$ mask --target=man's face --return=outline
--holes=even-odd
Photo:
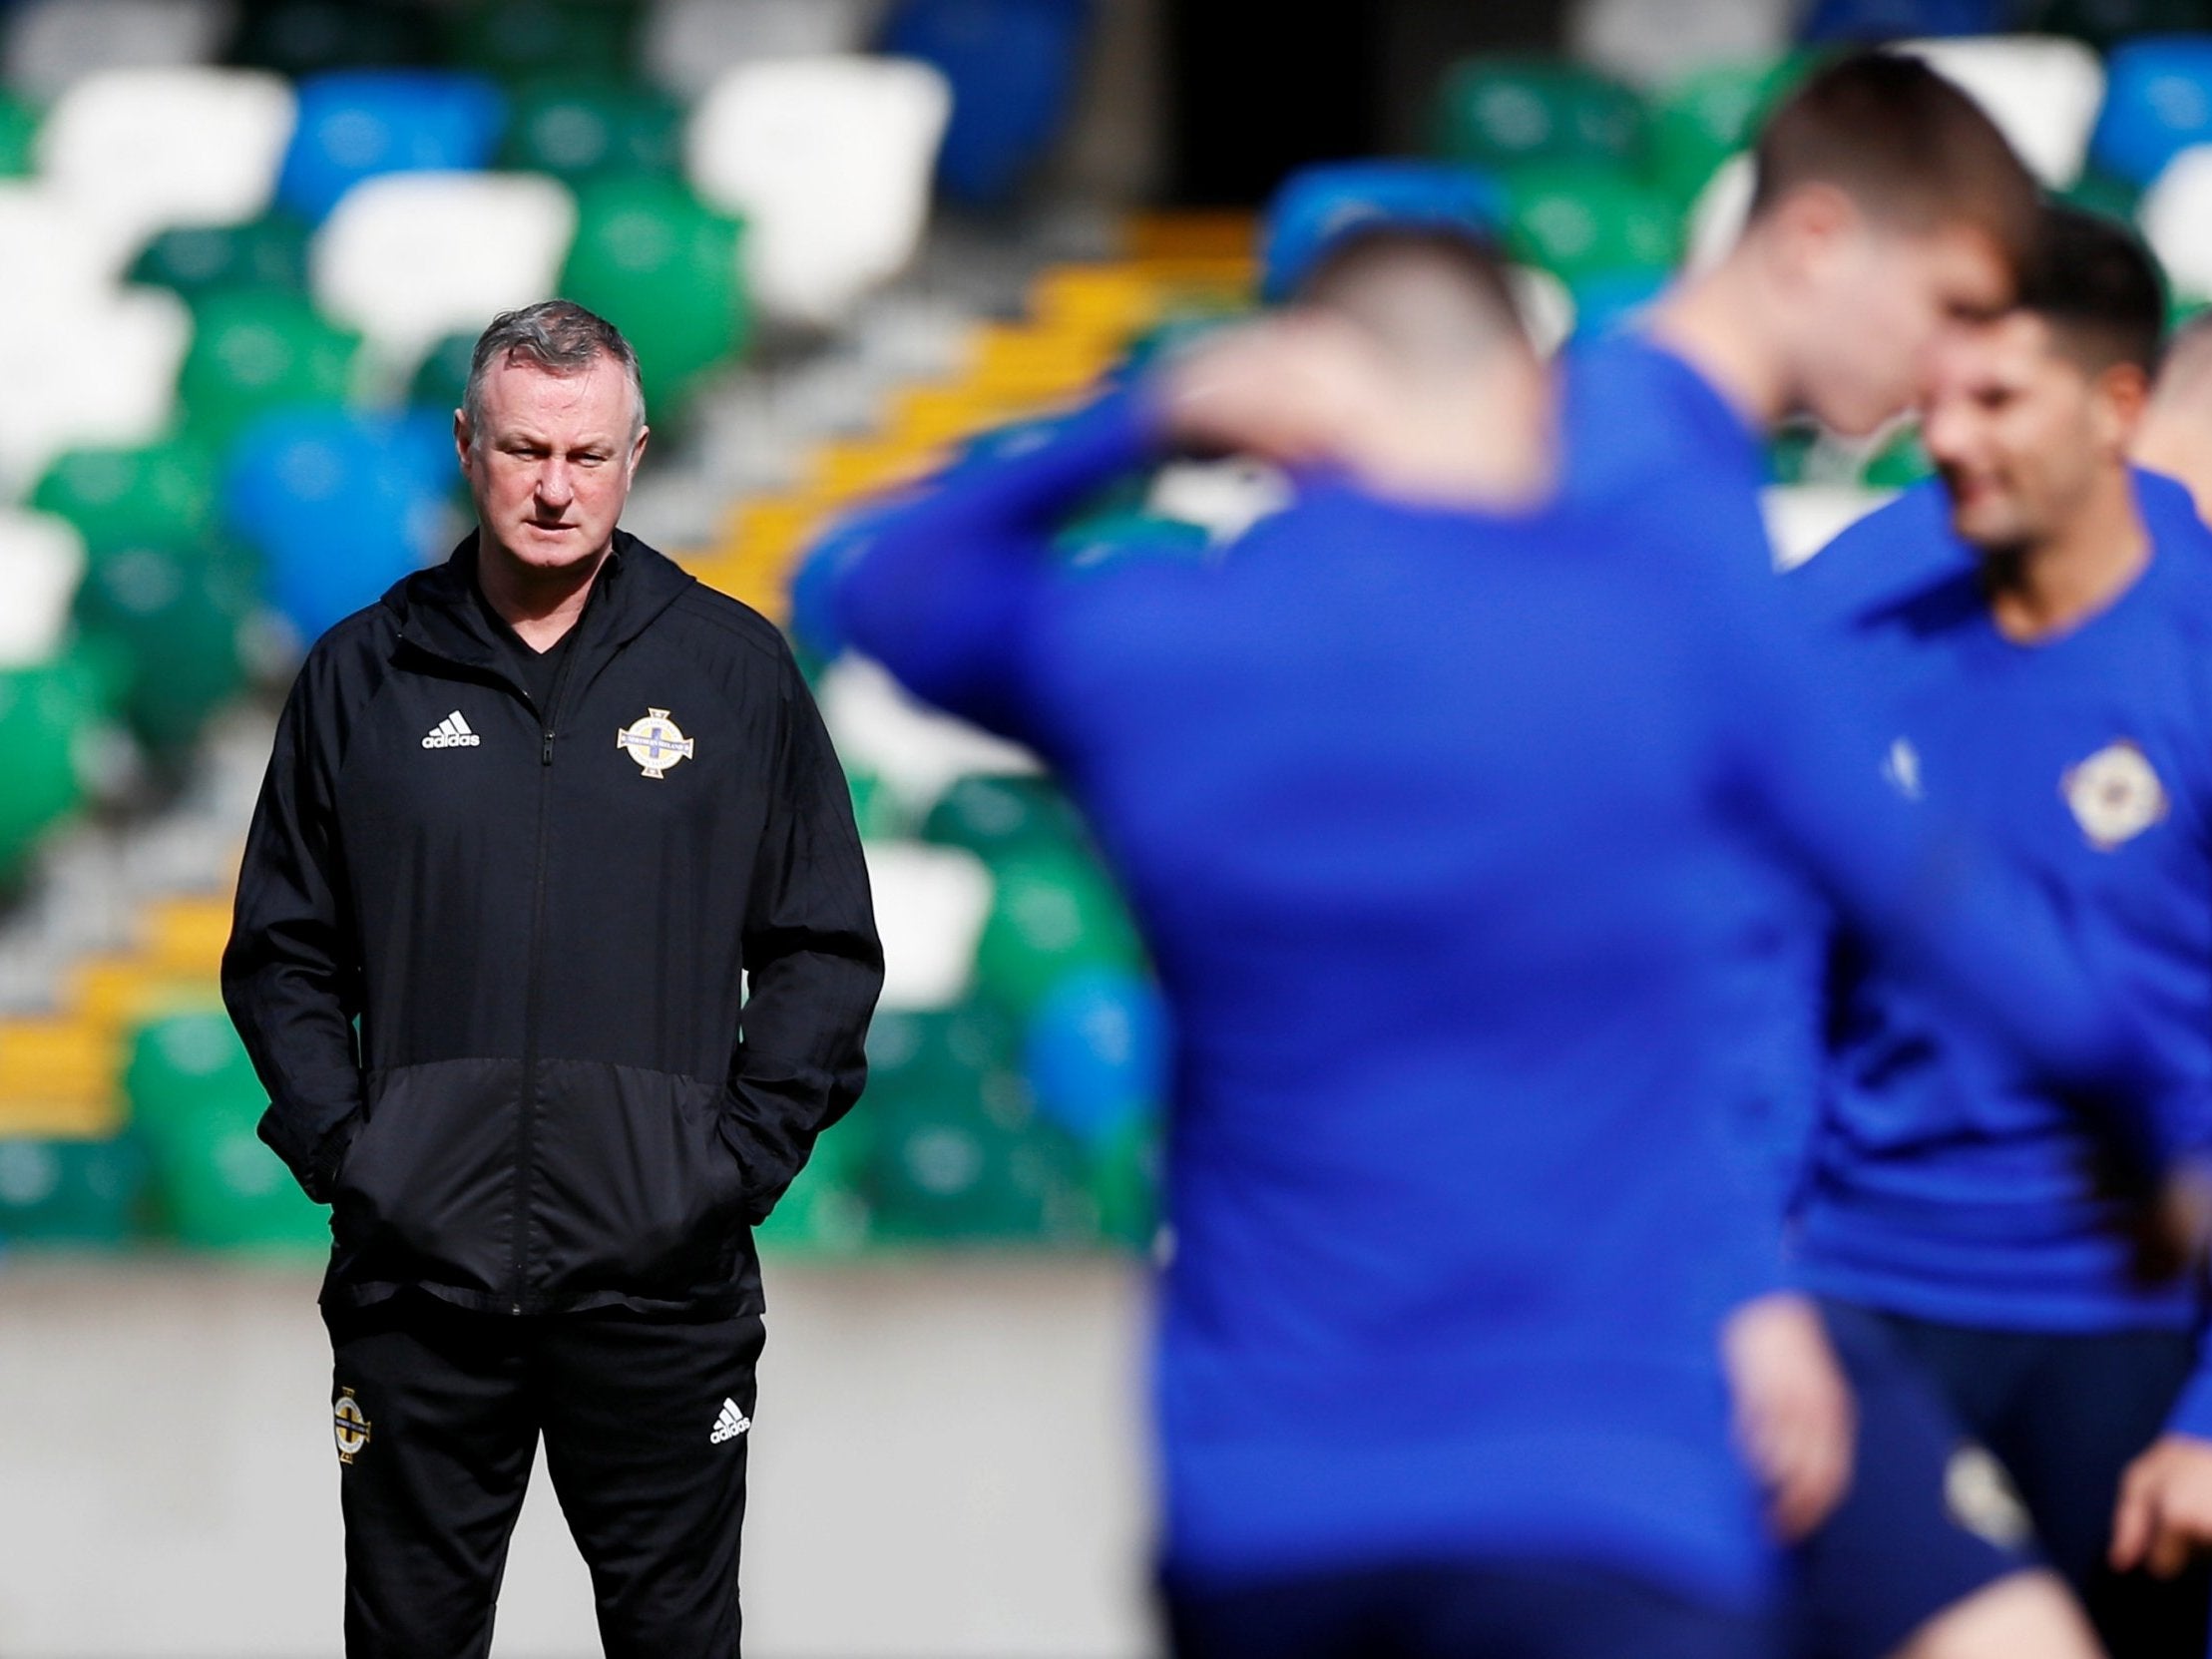
[[[1955,530],[1963,539],[1985,551],[2023,547],[2045,540],[2064,526],[2105,470],[2124,464],[2120,421],[2101,377],[2092,375],[2058,348],[2047,322],[2028,312],[2015,312],[1952,337],[1938,354],[1924,413],[1923,437],[1949,494]]]
[[[550,573],[597,557],[610,546],[646,442],[644,430],[632,437],[636,393],[621,366],[603,355],[582,372],[559,375],[527,361],[509,361],[488,368],[481,389],[481,432],[471,432],[465,414],[456,419],[456,439],[484,537],[526,569]]]
[[[1848,436],[1866,436],[1913,405],[1924,393],[1934,358],[1950,335],[1995,315],[2010,299],[2011,276],[1995,242],[1981,230],[1957,224],[1933,230],[1909,230],[1850,213],[1807,261],[1806,340],[1801,390],[1810,411],[1831,429]]]

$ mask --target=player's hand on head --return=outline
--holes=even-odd
[[[1191,449],[1240,453],[1291,466],[1341,459],[1358,430],[1387,396],[1368,352],[1349,327],[1322,317],[1292,315],[1254,323],[1212,337],[1163,372],[1161,402],[1168,433],[1177,444]]]
[[[2177,1433],[2165,1434],[2130,1464],[2123,1475],[2108,1556],[2115,1571],[2130,1571],[2139,1567],[2162,1579],[2178,1575],[2198,1552],[2212,1546],[2212,1441]]]
[[[1777,1292],[1748,1303],[1733,1314],[1723,1331],[1723,1356],[1731,1390],[1738,1447],[1768,1491],[1770,1519],[1780,1537],[1793,1542],[1819,1527],[1848,1490],[1855,1452],[1856,1405],[1815,1306],[1804,1296]]]

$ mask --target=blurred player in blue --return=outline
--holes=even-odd
[[[2053,207],[2013,311],[1947,344],[1924,413],[1923,437],[1942,476],[1850,529],[1805,572],[1849,596],[1855,569],[1887,574],[1878,597],[1845,605],[1830,659],[1885,716],[1883,769],[1901,796],[1957,813],[2070,912],[2101,983],[2130,999],[2179,1074],[2212,1078],[2212,540],[2180,490],[2130,475],[2128,451],[2145,406],[2162,324],[2161,282],[2146,252],[2114,221]],[[2145,1260],[2132,1209],[2111,1193],[2099,1145],[2065,1098],[2005,1060],[1949,1005],[1846,953],[1839,972],[1823,1130],[1801,1213],[1803,1272],[1845,1320],[1876,1325],[1936,1379],[1953,1410],[2009,1476],[2042,1551],[2076,1588],[2112,1653],[2202,1659],[2212,1578],[2212,1379],[2199,1358],[2206,1290],[2199,1263]],[[2173,1124],[2172,1139],[2202,1140],[2203,1122]]]
[[[2039,948],[2016,948],[2039,913],[1851,760],[1860,752],[1728,597],[1702,598],[1679,563],[1595,557],[1624,527],[1550,509],[1548,385],[1491,260],[1457,236],[1357,236],[1327,252],[1297,314],[1218,343],[869,520],[840,582],[846,629],[921,696],[1038,748],[1083,802],[1146,929],[1179,1029],[1166,1203],[1175,1248],[1163,1282],[1154,1390],[1163,1460],[1164,1578],[1178,1652],[1194,1656],[1728,1655],[1765,1651],[1772,1560],[1755,1481],[1731,1442],[1780,1374],[1803,1369],[1801,1324],[1729,1326],[1735,1400],[1722,1370],[1722,1326],[1773,1286],[1778,1215],[1743,1191],[1726,1115],[1733,919],[1712,900],[1741,880],[1749,824],[1853,918],[2052,1066],[2083,1080],[2127,1071],[2126,1045],[2050,920]],[[1053,531],[1097,486],[1182,448],[1258,453],[1297,472],[1297,501],[1210,561],[1150,557],[1074,570],[1053,561]],[[1802,1525],[1835,1496],[1823,1456],[1753,1441],[1774,1509]]]

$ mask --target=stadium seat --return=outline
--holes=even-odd
[[[1576,330],[1596,334],[1619,325],[1655,300],[1670,282],[1670,271],[1662,268],[1647,268],[1639,270],[1605,271],[1585,278],[1572,285]]]
[[[1138,969],[1143,953],[1124,905],[1104,870],[1094,860],[1073,851],[1014,852],[989,861],[996,886],[992,908],[978,945],[976,969],[979,992],[991,1001],[1026,1018],[1068,973],[1087,968]]]
[[[39,512],[58,516],[75,526],[91,556],[140,543],[184,539],[197,542],[216,526],[218,507],[216,462],[212,451],[191,440],[177,439],[137,448],[79,448],[56,458],[30,495],[29,505]]]
[[[309,227],[291,214],[277,212],[232,225],[184,225],[157,233],[127,271],[131,281],[170,288],[191,303],[217,289],[250,287],[305,292]]]
[[[349,613],[373,602],[392,583],[447,550],[443,543],[453,526],[447,504],[456,471],[448,415],[403,418],[326,409],[273,414],[244,430],[229,453],[223,488],[225,520],[230,532],[267,562],[267,597],[307,642]]]
[[[1746,148],[1765,111],[1802,77],[1807,60],[1793,57],[1757,64],[1720,64],[1701,69],[1679,80],[1656,101],[1650,121],[1649,168],[1653,183],[1671,200],[1686,206],[1693,203],[1728,157]]]
[[[482,331],[480,326],[456,330],[433,343],[420,360],[408,385],[406,401],[411,410],[450,413],[461,407],[477,340]]]
[[[954,780],[966,774],[1035,771],[1038,764],[1028,751],[921,705],[903,692],[879,664],[849,652],[825,668],[815,688],[819,706],[838,751],[848,764],[872,771],[908,806],[923,813]]]
[[[1769,59],[1788,45],[1798,0],[1732,0],[1724,5],[1708,0],[1583,0],[1565,11],[1565,48],[1571,58],[1640,89],[1671,86],[1704,66]]]
[[[129,728],[156,757],[183,757],[197,740],[210,717],[246,686],[244,630],[258,609],[259,575],[256,563],[234,551],[173,537],[119,546],[94,557],[76,600],[75,617],[90,641],[112,645],[127,668],[119,710]]]
[[[2138,187],[2149,185],[2175,155],[2191,146],[2212,141],[2212,35],[2188,35],[2130,41],[2114,48],[2106,62],[2106,96],[2090,140],[2090,157],[2097,170]]]
[[[756,62],[848,54],[867,48],[886,0],[656,0],[649,13],[640,50],[642,67],[655,82],[686,103],[699,99],[731,69]]]
[[[86,445],[131,445],[152,441],[172,423],[179,372],[192,329],[189,311],[175,295],[156,289],[97,289],[73,302],[22,318],[0,331],[0,387],[12,389],[0,395],[0,477],[14,490],[28,489],[63,450]]]
[[[1148,1251],[1157,1243],[1161,1166],[1159,1123],[1154,1117],[1130,1121],[1102,1144],[1089,1149],[1090,1190],[1099,1218],[1101,1240],[1129,1249]]]
[[[509,123],[497,160],[502,168],[547,174],[573,184],[603,176],[628,173],[674,175],[679,168],[683,109],[672,98],[651,87],[599,80],[562,78],[531,81],[512,90]]]
[[[1682,251],[1681,214],[1664,198],[1604,167],[1562,164],[1519,170],[1507,180],[1511,204],[1507,242],[1514,256],[1552,272],[1572,286],[1585,278],[1629,272],[1665,272],[1673,268]]]
[[[125,259],[138,253],[152,235],[171,226],[231,224],[249,221],[266,211],[295,122],[295,95],[282,79],[262,72],[201,68],[115,70],[81,80],[58,100],[41,126],[37,145],[41,177],[103,228]]]
[[[447,333],[483,327],[494,314],[551,295],[576,229],[577,205],[559,182],[530,175],[407,171],[368,179],[346,194],[316,231],[310,250],[311,291],[322,315],[361,334],[380,362],[411,373],[431,346]]]
[[[2078,41],[2052,36],[2012,36],[1914,41],[1903,47],[1967,90],[1990,115],[2046,187],[2063,190],[2080,176],[2104,94],[2105,70],[2095,53]]]
[[[1283,471],[1246,456],[1212,461],[1181,460],[1159,468],[1144,498],[1144,512],[1159,521],[1201,531],[1202,541],[1193,545],[1185,535],[1181,540],[1186,549],[1222,544],[1239,538],[1257,522],[1289,506],[1293,497],[1292,485]]]
[[[986,867],[971,851],[910,841],[873,841],[865,846],[876,917],[885,957],[885,980],[880,1003],[887,1010],[943,1009],[960,1002],[971,989],[978,940],[992,905],[993,881]]]
[[[953,105],[937,163],[937,180],[950,197],[972,204],[999,205],[1009,202],[1067,122],[1093,14],[1092,0],[899,0],[879,42],[883,51],[931,65],[945,77]]]
[[[827,1255],[849,1254],[869,1242],[873,1210],[867,1198],[876,1134],[872,1111],[854,1111],[817,1138],[806,1165],[765,1221],[754,1228],[754,1241],[764,1252]]]
[[[412,66],[432,62],[436,40],[424,7],[393,4],[364,5],[358,0],[244,0],[225,55],[227,61],[272,70],[295,80],[334,71]]]
[[[560,293],[616,321],[637,350],[652,418],[673,420],[705,375],[734,358],[750,336],[750,313],[739,269],[740,224],[695,200],[677,180],[650,177],[614,178],[595,181],[579,189],[577,231],[559,280]]]
[[[1911,37],[1991,35],[2012,25],[2013,0],[1817,0],[1805,8],[1799,24],[1798,38],[1805,43],[1822,45],[1845,42],[1887,42]]]
[[[1769,487],[1763,494],[1762,506],[1778,567],[1787,570],[1811,558],[1845,529],[1892,498],[1895,492],[1858,486],[1813,484]]]
[[[8,787],[0,792],[0,886],[18,877],[41,836],[80,805],[85,793],[77,762],[105,717],[98,677],[90,661],[78,653],[22,668],[0,668],[0,773],[8,778]]]
[[[637,16],[633,6],[598,0],[492,0],[444,11],[441,61],[512,82],[550,74],[593,74],[613,78],[626,74],[636,55]]]
[[[343,403],[352,389],[360,340],[320,317],[304,296],[263,289],[234,289],[208,293],[195,308],[193,338],[179,377],[178,392],[192,434],[213,445],[222,445],[247,423],[270,410]]]
[[[134,1241],[147,1181],[144,1154],[135,1138],[94,1139],[0,1136],[0,1243],[76,1248],[124,1246]]]
[[[99,292],[112,280],[121,263],[121,252],[98,224],[41,180],[0,180],[0,315],[18,329],[49,312],[83,305],[88,295]]]
[[[1576,322],[1574,301],[1566,283],[1550,272],[1525,264],[1512,266],[1507,274],[1517,308],[1532,339],[1542,354],[1549,355],[1570,336]]]
[[[909,838],[916,827],[904,806],[876,774],[861,768],[851,768],[846,773],[856,827],[864,844]]]
[[[1644,141],[1642,105],[1634,91],[1589,71],[1561,61],[1481,57],[1457,64],[1448,72],[1438,105],[1435,148],[1446,158],[1481,168],[1502,170],[1540,163],[1629,164],[1640,157]]]
[[[505,118],[505,103],[495,84],[483,77],[442,71],[360,70],[315,76],[299,84],[297,126],[278,179],[277,196],[286,208],[318,222],[353,185],[380,174],[418,170],[476,170],[487,165],[497,149]]]
[[[39,116],[29,105],[0,88],[0,179],[21,177],[31,173],[34,163],[34,145]]]
[[[54,98],[78,81],[105,70],[173,67],[209,63],[218,56],[226,11],[222,0],[20,0],[4,18],[6,44],[0,60],[6,83],[13,91],[42,100]]]
[[[83,539],[69,522],[45,513],[0,509],[0,592],[7,600],[0,608],[0,669],[19,669],[47,662],[59,653],[67,627],[71,601],[86,570],[86,554]]]
[[[1008,853],[1080,849],[1088,845],[1089,833],[1076,809],[1057,783],[1041,774],[972,774],[955,780],[936,800],[923,823],[922,837],[938,845],[964,849],[987,859]]]
[[[913,255],[926,223],[931,173],[951,107],[944,77],[926,65],[898,60],[848,57],[760,63],[733,70],[695,107],[685,137],[685,171],[703,201],[746,219],[744,266],[754,297],[766,313],[794,322],[827,327],[845,316],[868,291],[897,273]]]
[[[2142,199],[2138,215],[2141,231],[2158,258],[2177,297],[2212,298],[2212,142],[2181,151],[2163,171]]]
[[[1157,987],[1147,976],[1114,967],[1071,972],[1051,988],[1032,1011],[1024,1037],[1024,1069],[1040,1113],[1087,1147],[1102,1147],[1135,1123],[1157,1115],[1164,1103],[1168,1079],[1167,1010]]]
[[[1693,204],[1687,218],[1683,267],[1692,271],[1706,268],[1725,254],[1738,240],[1749,212],[1754,187],[1754,167],[1750,154],[1741,152],[1722,165]]]

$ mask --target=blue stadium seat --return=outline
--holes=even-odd
[[[389,585],[442,552],[446,503],[456,480],[448,414],[365,415],[335,409],[271,414],[242,433],[231,452],[223,496],[229,528],[267,562],[269,599],[308,641],[345,616],[375,601]]]
[[[478,170],[488,165],[497,149],[505,123],[505,101],[494,82],[481,76],[433,71],[365,70],[318,75],[300,83],[298,123],[278,181],[277,194],[282,207],[318,222],[354,183],[379,174],[409,170]]]
[[[2212,140],[2212,35],[2178,35],[2130,42],[2115,49],[2108,60],[2105,100],[2089,147],[2095,170],[2136,186],[2147,186],[2180,150]]]
[[[888,52],[929,62],[945,75],[953,91],[953,111],[938,159],[938,182],[955,199],[976,204],[998,204],[1009,200],[1066,123],[1093,9],[1089,0],[904,0],[890,19],[882,43]]]

